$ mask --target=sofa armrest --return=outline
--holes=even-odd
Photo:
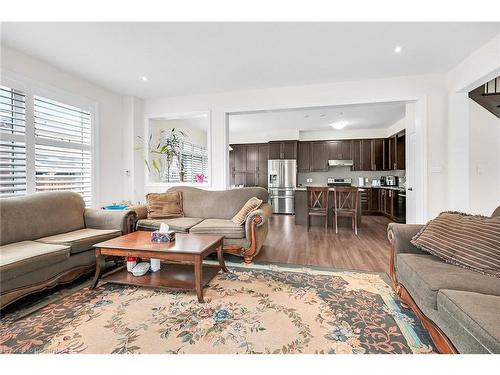
[[[131,211],[134,211],[137,217],[137,220],[146,219],[148,215],[147,205],[142,205],[129,206],[129,208],[127,208]]]
[[[251,212],[247,217],[245,221],[245,227],[246,232],[249,232],[250,227],[254,222],[258,227],[263,225],[268,219],[272,214],[272,206],[268,203],[263,203],[258,209]]]
[[[388,238],[392,245],[396,254],[403,253],[424,254],[426,253],[416,247],[410,242],[413,237],[423,228],[423,225],[417,224],[405,224],[389,223],[387,230]]]
[[[401,253],[424,254],[426,253],[410,243],[411,239],[422,229],[423,225],[411,224],[403,224],[391,223],[388,225],[387,232],[388,238],[391,244],[390,262],[389,269],[389,275],[392,282],[393,289],[397,292],[399,291],[399,286],[396,274],[397,266],[397,255]]]
[[[260,250],[268,234],[268,220],[272,213],[272,208],[270,204],[264,202],[260,208],[252,212],[247,218],[245,222],[245,230],[246,238],[249,244],[248,248],[244,249],[243,255],[246,263],[250,263]]]
[[[129,210],[117,210],[85,209],[84,215],[85,225],[87,228],[102,229],[115,229],[119,230],[124,234],[132,232],[134,228],[136,220],[136,212]]]

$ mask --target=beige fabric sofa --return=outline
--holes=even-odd
[[[392,245],[390,274],[394,288],[403,302],[414,311],[430,334],[439,351],[445,353],[500,353],[500,279],[456,266],[445,262],[439,258],[417,248],[409,242],[421,229],[423,225],[390,223],[388,227],[388,235]],[[492,217],[500,216],[500,206],[493,212]]]
[[[268,194],[267,190],[259,187],[243,188],[220,191],[212,191],[191,187],[172,187],[167,191],[181,191],[183,195],[183,205],[184,217],[168,219],[147,219],[147,205],[131,207],[138,215],[137,230],[157,230],[162,222],[167,223],[174,231],[188,233],[212,233],[224,235],[224,251],[244,257],[246,262],[250,262],[259,252],[267,236],[268,230],[268,219],[272,214],[272,209],[268,202]],[[234,224],[231,219],[251,197],[257,197],[263,201],[261,207],[249,215],[243,225]]]
[[[95,267],[95,256],[93,245],[101,241],[116,237],[131,230],[136,220],[134,211],[107,211],[87,208],[80,194],[68,191],[42,192],[22,197],[0,199],[0,304],[1,308],[28,294],[66,282],[70,282]]]

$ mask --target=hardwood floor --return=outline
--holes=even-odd
[[[352,232],[349,222],[339,223],[339,233],[335,234],[335,229],[329,228],[326,234],[323,227],[312,227],[307,233],[307,226],[295,225],[293,215],[273,215],[270,219],[268,236],[264,245],[255,260],[270,262],[320,266],[324,267],[382,272],[389,272],[389,243],[386,233],[387,226],[390,220],[383,216],[363,216],[361,225],[358,230],[358,237]]]

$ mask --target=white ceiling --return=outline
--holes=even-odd
[[[268,111],[230,115],[229,122],[229,129],[230,133],[252,133],[287,130],[294,131],[307,131],[334,130],[329,124],[340,121],[346,121],[348,125],[343,130],[378,129],[387,128],[401,119],[405,116],[405,102],[393,102],[391,103],[362,104],[356,105],[323,107],[298,109],[279,111]]]
[[[2,23],[2,43],[55,65],[60,68],[118,93],[147,98],[151,97],[198,94],[231,90],[285,86],[344,80],[355,80],[447,71],[500,31],[500,23],[236,23],[19,23]],[[404,46],[403,53],[398,55],[393,52],[396,45]],[[141,80],[142,75],[149,77],[147,83]]]

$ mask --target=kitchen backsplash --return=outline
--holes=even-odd
[[[400,178],[405,176],[405,170],[377,171],[351,171],[351,167],[330,167],[328,172],[299,172],[297,184],[300,185],[326,185],[327,182],[327,178],[352,178],[354,186],[358,186],[358,177],[368,178],[370,184],[373,179],[378,179],[382,176],[392,175],[400,177]],[[307,179],[312,179],[312,182],[307,182]]]

